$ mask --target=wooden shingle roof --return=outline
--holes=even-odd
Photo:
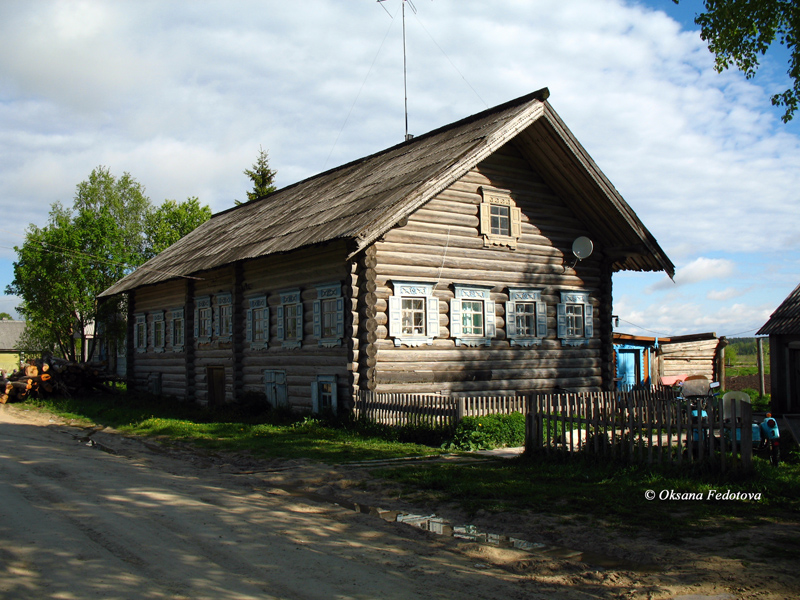
[[[757,333],[757,335],[800,335],[800,285],[798,285],[772,314],[768,321]]]
[[[350,240],[355,255],[509,141],[514,141],[545,179],[585,221],[586,225],[615,256],[615,270],[664,271],[673,276],[673,265],[638,218],[575,139],[547,101],[549,92],[546,88],[282,189],[267,197],[223,211],[102,293],[105,297],[241,261],[340,239]]]
[[[18,320],[2,319],[0,322],[0,351],[17,351],[18,342],[24,331],[26,325],[25,321]]]

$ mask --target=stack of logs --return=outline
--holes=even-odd
[[[0,378],[0,404],[24,400],[30,397],[41,398],[52,396],[70,396],[80,392],[88,392],[97,390],[114,391],[106,385],[110,381],[117,381],[116,377],[105,374],[96,365],[72,362],[52,357],[39,358],[22,365],[20,369]]]

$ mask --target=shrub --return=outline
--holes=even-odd
[[[525,435],[525,417],[520,413],[513,413],[509,415],[494,414],[482,417],[465,417],[461,420],[451,441],[442,447],[453,450],[480,450],[504,447],[516,447],[524,445]]]

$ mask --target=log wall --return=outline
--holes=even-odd
[[[596,241],[593,256],[570,268],[575,260],[570,247],[577,236],[590,236],[587,229],[531,167],[512,144],[507,145],[410,216],[406,222],[390,230],[357,260],[357,317],[362,321],[358,339],[358,380],[362,389],[388,393],[473,392],[497,392],[564,389],[596,392],[612,382],[613,357],[611,338],[611,269]],[[398,348],[388,333],[388,302],[396,280],[435,283],[433,294],[439,301],[440,334],[431,345]],[[449,309],[456,283],[491,286],[491,298],[496,304],[497,335],[489,347],[458,347],[450,334]],[[512,346],[505,334],[505,303],[509,298],[509,287],[539,288],[547,305],[547,335],[540,346],[524,347]],[[480,186],[507,189],[522,212],[521,234],[515,250],[502,246],[486,247],[479,228]],[[557,336],[556,305],[561,302],[561,291],[589,291],[594,309],[594,335],[586,347],[563,346]]]
[[[659,347],[659,376],[698,375],[702,375],[715,382],[719,376],[717,365],[717,354],[719,343],[717,338],[710,339],[675,343],[662,343]]]
[[[161,394],[185,398],[205,404],[209,401],[209,368],[224,369],[224,401],[235,401],[250,392],[264,393],[264,370],[285,371],[288,399],[291,405],[302,410],[311,410],[312,385],[320,375],[335,375],[340,407],[349,405],[352,397],[351,387],[354,382],[352,355],[358,344],[348,343],[346,336],[354,327],[352,307],[352,269],[347,261],[345,243],[336,243],[320,248],[302,250],[288,255],[273,256],[234,264],[198,275],[196,279],[175,281],[138,289],[130,296],[132,303],[131,316],[146,313],[148,328],[148,349],[138,352],[132,347],[133,333],[129,327],[129,380],[139,389],[148,390],[154,377],[161,377]],[[316,285],[341,282],[345,303],[345,337],[339,347],[321,347],[314,336],[313,321],[313,303],[317,298]],[[232,294],[233,335],[224,340],[215,335],[208,341],[200,342],[194,336],[195,299],[210,295],[215,316],[217,312],[216,295]],[[303,339],[300,348],[286,348],[277,337],[277,308],[280,304],[280,292],[299,287],[303,306]],[[249,298],[266,295],[270,312],[269,337],[267,347],[255,348],[247,341],[245,329]],[[169,339],[171,308],[185,308],[185,345],[180,351],[173,350]],[[150,330],[155,311],[165,311],[167,343],[163,350],[156,351]]]

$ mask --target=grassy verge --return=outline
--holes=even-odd
[[[300,417],[279,411],[262,411],[256,408],[236,406],[218,410],[210,410],[190,404],[156,400],[145,396],[122,395],[113,397],[64,398],[26,401],[27,406],[47,411],[86,426],[108,426],[130,435],[138,435],[192,444],[200,449],[236,453],[246,452],[256,458],[306,458],[328,463],[334,463],[438,454],[444,450],[417,443],[407,443],[375,435],[381,432],[357,423],[345,421],[334,422]]]
[[[556,515],[578,515],[631,531],[655,531],[662,538],[677,539],[688,536],[706,534],[713,530],[750,525],[766,520],[797,519],[800,509],[800,467],[796,456],[776,469],[763,460],[755,459],[755,472],[746,476],[734,473],[723,474],[697,469],[693,472],[670,467],[627,466],[578,457],[560,460],[552,457],[524,457],[511,461],[465,464],[428,464],[380,471],[380,475],[404,485],[418,495],[423,490],[432,501],[457,503],[470,512],[527,511]],[[732,494],[761,493],[760,500],[722,499],[726,491]],[[649,489],[655,493],[655,499],[649,500],[644,496]],[[676,495],[692,494],[692,499],[678,499]]]

